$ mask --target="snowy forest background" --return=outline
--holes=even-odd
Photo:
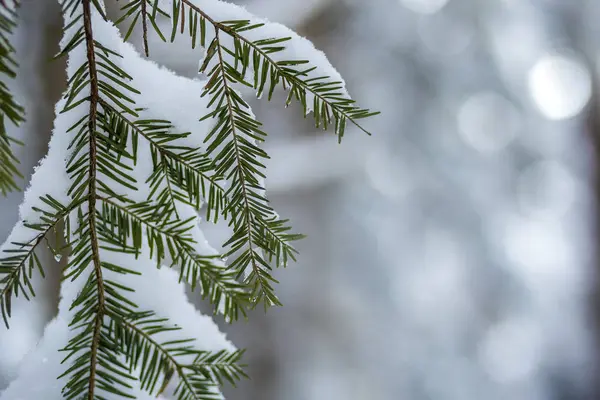
[[[251,314],[250,322],[223,326],[237,346],[249,348],[246,357],[252,379],[226,391],[227,399],[461,400],[465,399],[572,400],[600,398],[597,374],[600,303],[597,199],[600,189],[596,150],[600,148],[600,23],[600,1],[586,0],[237,0],[253,13],[283,23],[312,40],[341,72],[353,97],[383,114],[368,122],[373,138],[349,129],[345,143],[338,147],[334,136],[315,131],[312,125],[274,103],[255,102],[254,110],[270,131],[268,191],[275,208],[309,238],[299,243],[300,260],[286,271],[278,271],[283,308]],[[17,56],[22,66],[13,90],[28,111],[28,119],[20,134],[27,147],[21,151],[22,169],[29,173],[45,153],[54,115],[54,104],[64,88],[64,65],[47,61],[57,51],[61,25],[58,3],[53,0],[22,0],[22,22],[16,33]],[[11,331],[0,326],[0,392],[15,376],[20,360],[38,341],[45,323],[56,313],[58,274],[50,275],[37,293],[48,300],[22,312],[15,309]],[[152,58],[182,75],[194,77],[198,65],[185,46],[151,41]],[[6,237],[15,221],[22,193],[0,200],[0,236]],[[218,226],[204,230],[211,243],[223,242],[224,231]],[[139,46],[139,34],[131,40]]]

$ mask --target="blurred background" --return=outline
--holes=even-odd
[[[272,103],[253,101],[253,109],[270,134],[267,150],[272,157],[266,188],[275,208],[308,238],[299,243],[300,261],[277,274],[283,308],[253,313],[249,322],[222,326],[237,346],[248,348],[246,359],[252,379],[226,391],[227,399],[296,400],[338,399],[417,400],[584,400],[600,398],[599,362],[600,316],[600,248],[598,244],[600,181],[598,154],[600,147],[600,1],[590,0],[236,0],[254,13],[288,25],[324,51],[345,79],[350,93],[363,106],[383,112],[368,122],[372,138],[351,129],[340,146],[333,135],[316,130],[297,108],[283,112],[283,96]],[[30,146],[23,155],[24,168],[30,171],[43,155],[52,124],[53,106],[65,84],[61,65],[46,62],[56,50],[61,23],[55,1],[23,0],[23,23],[16,35],[19,53],[28,68],[13,85],[31,114],[22,137]],[[57,282],[49,280],[41,294],[50,300],[38,306],[37,319],[29,314],[19,331],[0,331],[0,389],[8,383],[18,363],[56,308]],[[190,53],[186,45],[164,46],[153,40],[151,58],[183,75],[195,77],[200,55]],[[19,196],[2,201],[0,235],[5,238],[16,219]],[[206,226],[206,235],[213,246],[223,241],[224,229]],[[139,34],[131,39],[139,47]]]

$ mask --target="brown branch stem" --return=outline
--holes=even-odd
[[[90,375],[88,389],[88,400],[93,400],[95,397],[96,379],[101,331],[105,309],[105,295],[99,251],[99,244],[97,234],[96,208],[97,194],[97,140],[96,136],[97,112],[99,97],[99,90],[96,66],[94,41],[92,28],[90,0],[82,0],[84,32],[86,44],[87,61],[90,80],[90,101],[88,122],[89,138],[89,157],[90,165],[89,169],[88,198],[90,237],[92,253],[92,260],[98,293],[98,301],[93,330],[93,336],[90,354]]]

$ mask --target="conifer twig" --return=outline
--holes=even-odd
[[[88,212],[92,258],[98,294],[98,303],[94,322],[90,361],[90,376],[87,396],[89,400],[94,400],[95,394],[96,372],[101,331],[105,310],[104,281],[103,283],[96,224],[96,188],[97,160],[96,123],[99,94],[92,26],[90,0],[82,0],[84,28],[88,69],[90,80],[89,115],[88,119],[89,141],[89,158],[90,164],[89,168],[88,199]]]
[[[282,76],[284,76],[294,84],[309,92],[340,114],[346,119],[351,121],[354,125],[366,134],[370,135],[372,134],[359,124],[356,119],[342,108],[331,102],[324,96],[300,78],[303,74],[295,74],[291,73],[284,68],[266,52],[262,48],[252,41],[248,39],[232,28],[214,19],[200,8],[189,0],[178,0],[185,4],[199,14],[217,29],[226,33],[232,37],[247,45],[259,54]],[[379,112],[374,112],[360,117],[360,119],[379,114]]]
[[[146,57],[149,57],[148,35],[147,22],[147,7],[146,0],[141,0],[141,6],[142,24],[142,28],[143,46]]]

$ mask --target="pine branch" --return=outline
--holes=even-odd
[[[24,108],[16,102],[6,83],[6,79],[15,79],[18,66],[14,58],[15,50],[10,41],[10,37],[16,25],[17,18],[15,10],[19,5],[18,0],[6,0],[0,3],[0,118],[0,192],[4,195],[19,189],[15,178],[23,178],[17,167],[19,162],[13,151],[13,145],[24,145],[21,142],[7,133],[7,119],[15,126],[19,126],[24,120]]]
[[[169,142],[183,136],[169,136],[170,125],[160,121],[139,120],[130,122],[128,116],[137,117],[137,112],[127,104],[134,102],[124,91],[140,94],[126,82],[132,78],[110,59],[119,55],[86,35],[86,21],[84,17],[84,30],[78,30],[65,48],[69,51],[85,41],[88,55],[86,63],[75,72],[69,82],[70,87],[63,112],[68,112],[87,100],[94,105],[94,112],[76,122],[69,130],[76,132],[70,145],[71,155],[67,163],[72,182],[68,193],[74,198],[88,198],[88,211],[79,214],[80,224],[66,279],[75,280],[85,273],[90,262],[94,265],[97,258],[100,269],[120,274],[139,274],[139,272],[100,260],[92,250],[139,254],[143,244],[143,231],[148,239],[151,256],[159,262],[165,258],[168,252],[173,262],[181,267],[180,280],[185,278],[194,286],[199,282],[203,289],[203,295],[209,296],[215,305],[223,305],[225,315],[234,320],[244,306],[247,295],[232,273],[211,263],[208,257],[199,256],[194,249],[195,244],[189,233],[191,220],[177,221],[170,216],[160,215],[165,203],[133,202],[114,189],[119,186],[126,190],[136,190],[137,182],[129,173],[137,159],[137,140],[142,136],[163,160],[170,158],[180,165],[182,160],[199,175],[204,160]],[[64,362],[71,360],[71,365],[62,376],[70,376],[63,394],[68,398],[75,398],[86,392],[89,398],[98,397],[95,389],[124,395],[132,377],[128,371],[110,369],[107,357],[117,361],[120,352],[106,343],[106,332],[101,322],[115,315],[127,316],[135,312],[136,305],[130,302],[122,291],[130,289],[102,277],[95,266],[93,273],[88,276],[85,287],[71,306],[77,311],[71,325],[74,330],[80,330],[63,350],[69,353]],[[79,98],[79,92],[90,86],[90,96]],[[188,191],[199,192],[186,175]],[[93,141],[94,150],[85,147]],[[158,170],[159,162],[154,161],[154,169]],[[100,78],[111,80],[110,86]],[[176,177],[176,173],[170,172],[170,177]],[[98,64],[99,69],[89,67]]]

